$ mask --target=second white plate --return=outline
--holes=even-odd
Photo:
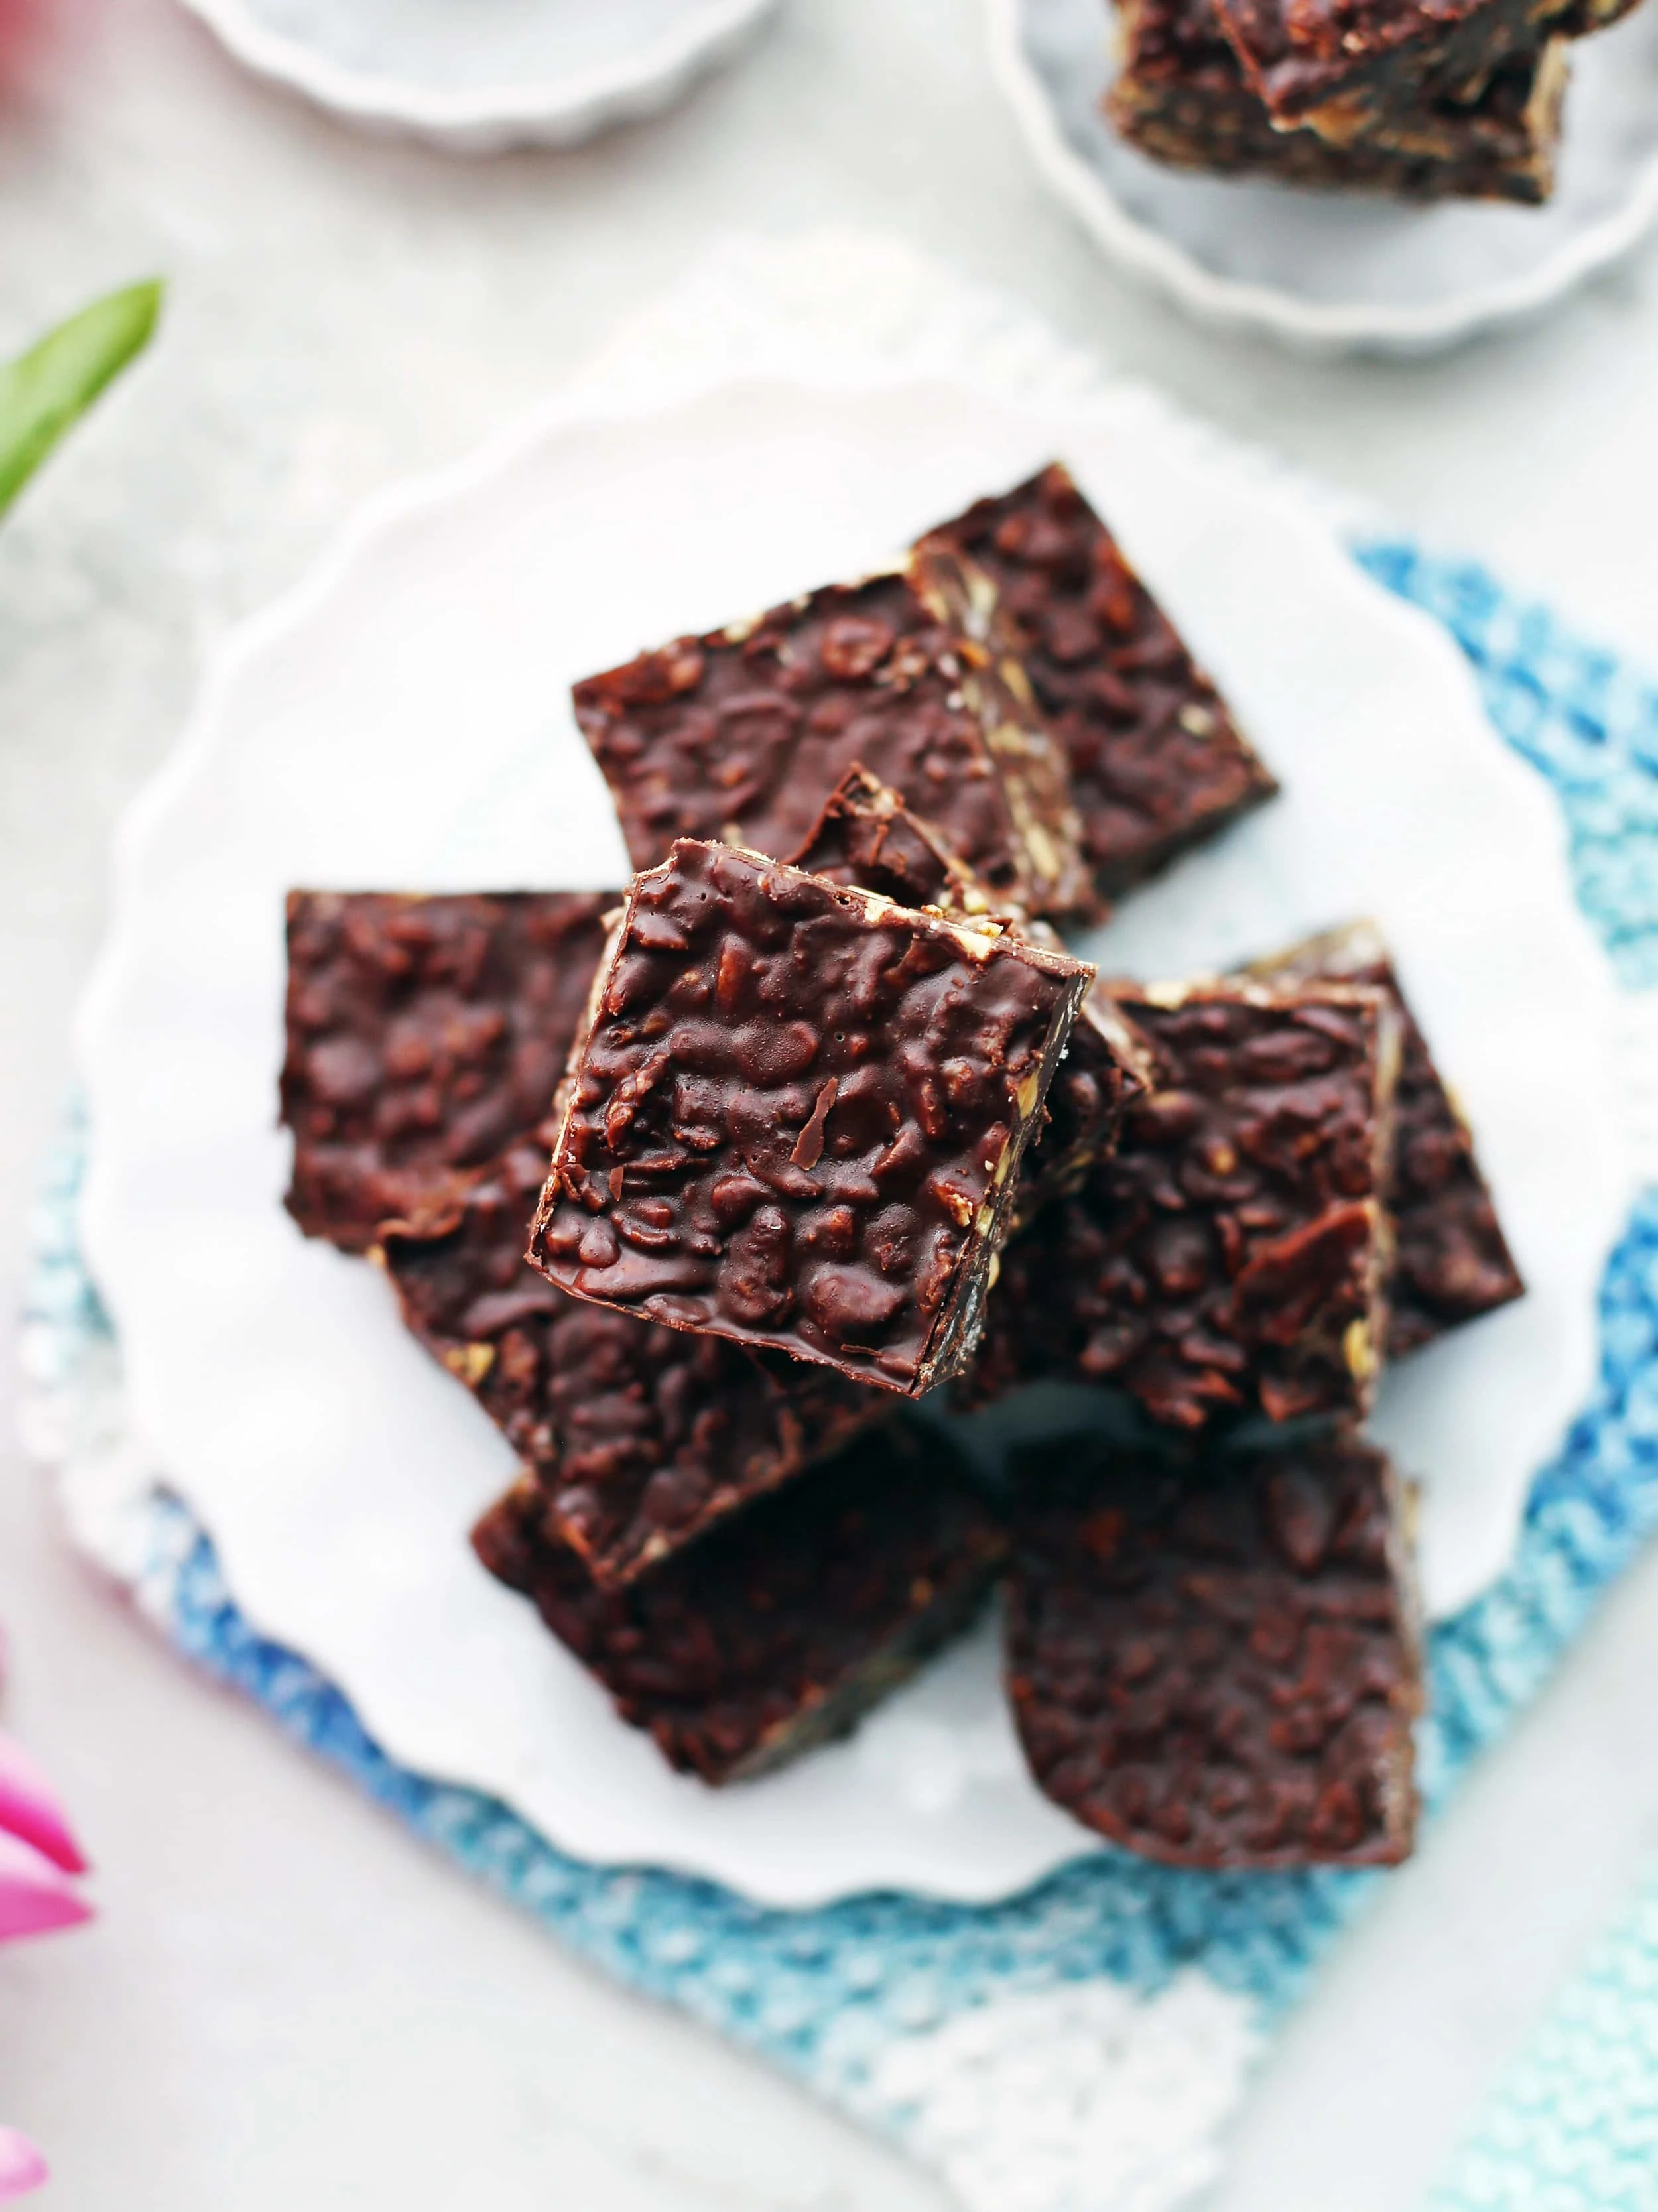
[[[456,151],[487,154],[520,144],[567,145],[661,110],[755,30],[778,0],[182,0],[247,67],[364,127],[418,136]]]
[[[994,67],[1043,175],[1112,260],[1156,284],[1205,321],[1256,330],[1315,349],[1426,352],[1539,311],[1638,243],[1658,216],[1658,5],[1644,5],[1618,27],[1575,46],[1558,183],[1553,201],[1541,210],[1466,202],[1418,208],[1379,199],[1190,174],[1151,161],[1122,142],[1105,123],[1099,104],[1113,73],[1108,0],[987,0]]]
[[[988,1629],[881,1710],[856,1737],[759,1784],[717,1793],[674,1774],[465,1545],[467,1523],[511,1475],[511,1453],[468,1397],[406,1334],[375,1272],[301,1237],[281,1207],[289,1149],[275,1122],[283,988],[283,899],[290,884],[443,889],[613,884],[625,863],[606,792],[567,712],[569,680],[641,647],[864,568],[923,526],[1058,453],[1069,459],[1222,682],[1286,787],[1282,799],[1128,902],[1101,950],[1118,966],[1166,975],[1229,963],[1356,910],[1383,922],[1447,1070],[1466,1096],[1532,1296],[1419,1356],[1391,1377],[1378,1426],[1425,1485],[1424,1558],[1430,1605],[1458,1604],[1506,1557],[1527,1483],[1593,1386],[1600,1273],[1631,1190],[1617,1095],[1611,975],[1571,896],[1562,823],[1549,793],[1489,729],[1465,664],[1443,633],[1368,581],[1290,490],[1238,464],[1142,394],[1028,412],[954,384],[891,383],[839,392],[753,381],[723,385],[661,413],[604,416],[557,406],[471,464],[378,501],[306,586],[235,640],[216,667],[185,744],[135,808],[122,836],[113,922],[82,1026],[94,1146],[84,1224],[88,1256],[119,1329],[136,1425],[212,1535],[241,1610],[338,1682],[395,1761],[500,1796],[557,1844],[591,1860],[674,1865],[783,1905],[885,1887],[981,1899],[1013,1892],[1088,1848],[1088,1838],[1036,1793],[1018,1757]]]

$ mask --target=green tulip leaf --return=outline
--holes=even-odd
[[[3,515],[21,489],[58,442],[148,342],[159,316],[164,288],[158,281],[131,287],[96,302],[67,320],[15,361],[0,367],[0,515]]]

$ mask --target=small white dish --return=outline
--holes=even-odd
[[[1151,161],[1115,136],[1099,111],[1114,67],[1108,0],[987,0],[993,66],[1044,177],[1112,262],[1163,289],[1198,318],[1223,326],[1254,330],[1314,350],[1423,353],[1454,344],[1479,331],[1536,314],[1637,245],[1658,217],[1658,6],[1643,6],[1618,27],[1575,45],[1557,188],[1545,209],[1460,202],[1428,207],[1185,173]]]
[[[679,98],[698,76],[735,52],[778,3],[778,0],[183,0],[244,65],[364,127],[413,135],[460,152],[492,153],[519,144],[571,145],[614,125],[655,114]]]
[[[537,1621],[471,1559],[464,1531],[512,1473],[510,1451],[467,1396],[404,1332],[376,1272],[301,1237],[281,1208],[289,1146],[276,1125],[288,887],[572,887],[616,883],[625,855],[606,792],[568,713],[568,681],[646,644],[863,568],[972,497],[1062,453],[1105,508],[1284,781],[1284,796],[1127,903],[1099,945],[1112,964],[1169,975],[1228,963],[1355,911],[1385,927],[1444,1066],[1466,1098],[1532,1295],[1413,1360],[1391,1377],[1377,1425],[1425,1486],[1423,1565],[1430,1607],[1457,1606],[1501,1567],[1530,1480],[1591,1391],[1598,1358],[1597,1283],[1633,1190],[1615,1060],[1615,989],[1570,890],[1564,823],[1549,791],[1490,731],[1465,662],[1442,631],[1366,578],[1295,492],[1137,392],[1025,408],[952,382],[889,381],[846,387],[727,381],[651,414],[562,401],[460,467],[377,498],[305,586],[237,635],[217,660],[185,742],[132,809],[119,839],[113,921],[80,1027],[92,1131],[85,1249],[118,1328],[135,1428],[212,1536],[239,1606],[257,1627],[316,1662],[398,1764],[500,1796],[554,1843],[593,1861],[671,1865],[783,1905],[885,1887],[980,1899],[1011,1893],[1088,1849],[1088,1838],[1036,1793],[1017,1754],[988,1627],[880,1711],[856,1736],[763,1782],[718,1793],[671,1774]]]

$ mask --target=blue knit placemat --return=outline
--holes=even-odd
[[[157,1493],[147,1531],[142,1593],[190,1658],[250,1697],[429,1840],[543,1921],[585,1957],[754,2048],[941,2167],[966,2198],[998,2212],[1102,2212],[1176,2204],[1215,2172],[1214,2136],[1235,2100],[1236,2076],[1381,1875],[1330,1871],[1242,1876],[1179,1871],[1095,1850],[1022,1896],[981,1908],[885,1894],[800,1912],[763,1910],[716,1886],[655,1870],[595,1868],[558,1851],[497,1802],[399,1770],[375,1746],[344,1696],[303,1660],[254,1633],[223,1582],[209,1539],[179,1501]],[[1477,1602],[1431,1632],[1420,1770],[1427,1806],[1437,1813],[1467,1765],[1537,1691],[1595,1602],[1658,1520],[1658,1191],[1637,1204],[1604,1282],[1600,1382],[1557,1459],[1537,1477],[1510,1568]],[[1569,821],[1578,896],[1629,987],[1658,983],[1658,693],[1627,666],[1507,592],[1483,568],[1436,559],[1405,540],[1369,540],[1356,556],[1384,586],[1443,621],[1474,665],[1495,727],[1551,782]],[[76,1240],[84,1145],[73,1132],[59,1151],[40,1211],[29,1326],[60,1387],[113,1347]],[[1087,2118],[1014,2083],[997,2120],[997,2068],[1039,2039],[1042,2021],[1064,2022],[1051,2062],[1090,2035],[1090,2066],[1126,2065],[1118,2104],[1086,2143]],[[1181,2068],[1169,2057],[1132,2074],[1142,2015],[1194,2052],[1171,2106],[1124,2148],[1141,2075],[1151,2103]],[[1509,2202],[1463,2191],[1456,2204]]]
[[[1632,1906],[1597,1942],[1536,2029],[1430,2201],[1430,2212],[1650,2212],[1658,2201],[1658,1868],[1645,1878]]]

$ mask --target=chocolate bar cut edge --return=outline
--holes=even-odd
[[[1466,1121],[1442,1074],[1396,973],[1386,941],[1375,923],[1361,921],[1314,936],[1279,954],[1252,963],[1247,973],[1263,981],[1325,975],[1367,984],[1388,991],[1399,1006],[1403,1026],[1400,1072],[1395,1103],[1395,1155],[1388,1203],[1394,1224],[1394,1255],[1389,1290],[1388,1358],[1400,1358],[1454,1328],[1523,1297],[1526,1286],[1513,1258]]]

